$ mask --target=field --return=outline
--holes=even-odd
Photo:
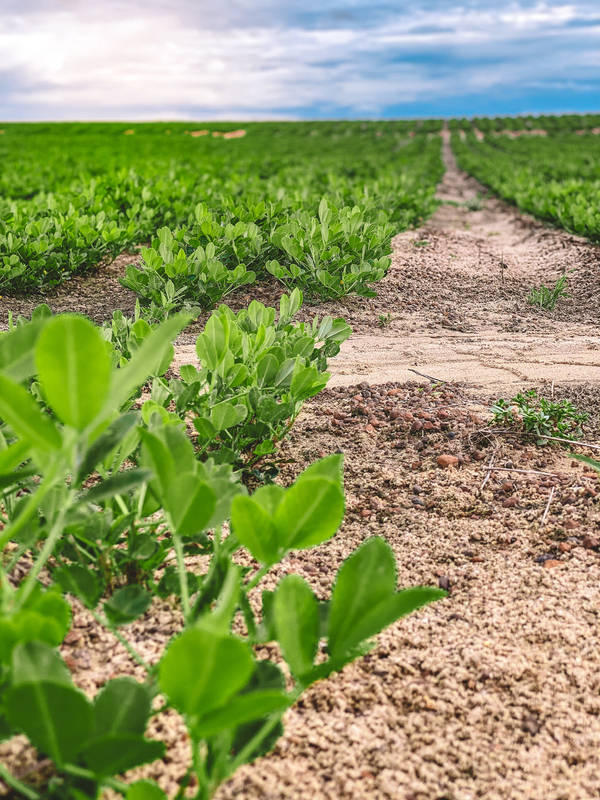
[[[600,598],[599,432],[599,118],[584,117],[385,122],[206,124],[5,124],[0,139],[0,326],[0,581],[0,795],[30,798],[224,798],[568,799],[597,797],[600,787],[597,618]]]

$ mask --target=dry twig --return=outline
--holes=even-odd
[[[434,378],[431,376],[425,374],[413,369],[409,368],[407,368],[407,370],[427,379],[432,381],[435,383],[442,383],[442,384],[446,383],[446,381],[441,379]]]
[[[488,466],[488,471],[486,475],[480,488],[480,491],[484,491],[483,490],[491,475],[493,465],[494,461],[494,456],[492,456],[490,460],[490,462]]]
[[[541,522],[542,526],[545,524],[546,518],[548,514],[550,507],[555,491],[555,487],[552,487],[548,500]]]

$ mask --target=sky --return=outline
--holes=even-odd
[[[0,0],[0,120],[228,120],[434,117],[597,112],[600,108],[600,2],[593,0],[572,3],[480,0],[417,0],[407,3],[372,0],[99,0]]]

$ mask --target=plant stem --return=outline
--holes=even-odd
[[[180,583],[181,601],[185,624],[188,624],[190,613],[190,608],[188,587],[187,578],[185,567],[183,548],[181,539],[177,534],[173,534],[174,545],[177,557],[178,571]]]
[[[37,558],[24,583],[18,597],[16,611],[21,608],[33,590],[38,576],[41,570],[45,565],[62,533],[64,520],[67,512],[75,499],[75,494],[71,492],[60,510],[43,547]]]
[[[90,770],[70,764],[64,765],[61,769],[68,774],[90,780],[95,782],[99,781],[103,785],[114,789],[120,793],[125,794],[129,788],[129,785],[114,778],[106,777],[100,777]]]
[[[206,765],[200,754],[200,742],[198,741],[192,740],[193,767],[198,781],[198,791],[195,796],[195,800],[209,800],[210,796],[209,781],[206,772]]]
[[[262,578],[266,575],[270,568],[270,565],[263,565],[257,572],[254,576],[244,587],[244,591],[247,593],[259,583]]]
[[[4,765],[0,764],[0,778],[10,787],[21,794],[29,800],[40,800],[41,795],[33,789],[15,778]]]
[[[149,674],[154,671],[153,667],[146,662],[143,658],[108,619],[92,609],[88,609],[96,621],[108,629],[118,640],[136,662],[146,670]]]

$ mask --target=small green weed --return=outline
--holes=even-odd
[[[574,439],[582,435],[582,425],[588,420],[589,414],[578,412],[569,400],[563,400],[556,402],[539,397],[536,390],[532,389],[524,393],[519,393],[509,401],[501,399],[490,407],[494,415],[492,424],[513,427],[525,434],[539,437],[544,436],[551,436]]]
[[[425,247],[430,245],[430,242],[427,240],[415,240],[412,244],[416,247]]]
[[[540,289],[532,288],[527,296],[527,300],[531,305],[535,305],[548,310],[553,310],[556,306],[558,301],[561,297],[568,298],[572,296],[566,292],[568,278],[567,274],[563,274],[556,282],[552,289],[541,284]]]
[[[388,327],[391,323],[393,318],[390,312],[386,314],[380,314],[378,319],[378,323],[379,327],[383,329],[383,328]]]

